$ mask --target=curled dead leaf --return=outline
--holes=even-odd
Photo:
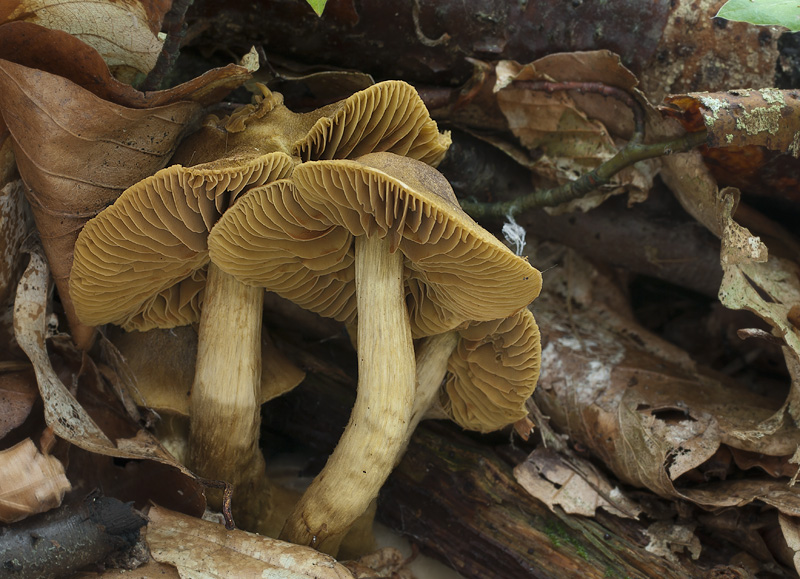
[[[63,77],[103,99],[125,107],[134,108],[151,108],[175,103],[182,100],[193,101],[205,106],[218,102],[251,77],[251,72],[248,68],[232,64],[211,70],[196,78],[166,90],[141,92],[113,77],[102,57],[95,49],[73,36],[59,30],[53,30],[27,22],[12,22],[0,26],[0,58],[31,68]]]
[[[550,93],[526,88],[523,81],[535,81],[600,83],[626,91],[644,108],[650,130],[658,127],[659,132],[665,132],[660,117],[641,92],[636,89],[638,82],[635,76],[621,64],[618,56],[607,50],[589,52],[553,54],[524,65],[511,61],[501,61],[496,66],[497,81],[495,87],[498,103],[512,132],[533,155],[535,160],[526,164],[534,173],[559,185],[575,179],[613,157],[617,152],[616,138],[629,138],[633,133],[633,113],[626,105],[616,100],[576,90]],[[598,205],[610,195],[628,190],[631,202],[645,199],[658,165],[654,162],[643,162],[620,172],[604,190],[560,207],[557,212],[579,209],[586,211]]]
[[[636,322],[622,318],[605,305],[601,297],[601,276],[584,263],[572,263],[569,286],[562,271],[551,274],[549,287],[537,301],[536,316],[548,330],[543,341],[542,372],[534,399],[554,427],[593,452],[623,481],[648,488],[664,497],[688,499],[708,507],[726,499],[722,491],[701,495],[675,484],[676,479],[704,465],[724,446],[774,457],[792,456],[800,442],[800,433],[789,424],[773,420],[779,405],[775,401],[755,395],[740,385],[700,372],[688,358],[674,355],[674,348],[644,330]],[[571,309],[557,294],[571,286]],[[763,495],[744,495],[737,500],[753,500]]]
[[[79,231],[85,222],[116,199],[124,189],[164,166],[181,137],[202,112],[199,103],[183,101],[151,109],[129,109],[103,100],[64,78],[0,60],[0,110],[12,137],[16,159],[45,249],[76,343],[87,346],[92,332],[77,320],[69,297],[68,279],[71,268],[73,247]]]
[[[0,479],[0,521],[6,524],[21,520],[31,515],[47,511],[60,505],[65,493],[70,490],[71,486],[64,473],[64,467],[58,459],[39,451],[31,439],[28,438],[8,449],[0,452],[0,471],[4,474]]]
[[[40,248],[29,247],[30,260],[17,289],[14,311],[14,328],[17,341],[32,362],[44,404],[45,419],[56,435],[79,447],[94,453],[117,457],[154,460],[174,467],[193,478],[192,474],[163,448],[153,435],[144,430],[138,430],[134,437],[117,439],[113,442],[97,424],[59,378],[51,364],[46,345],[48,334],[47,314],[49,269]]]
[[[159,36],[162,21],[171,4],[169,0],[160,0],[145,2],[134,0],[113,1],[109,0],[12,0],[3,5],[3,18],[0,23],[23,21],[66,32],[95,48],[102,56],[117,78],[125,82],[132,83],[138,74],[146,74],[154,67],[165,40]]]

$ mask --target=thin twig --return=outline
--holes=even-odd
[[[640,161],[690,150],[706,142],[707,131],[686,134],[678,138],[665,142],[644,145],[630,142],[612,158],[579,178],[553,189],[537,191],[510,201],[498,203],[487,203],[461,200],[463,210],[474,218],[515,216],[522,212],[539,207],[552,207],[582,197],[591,191],[607,184],[613,176],[623,169]]]
[[[233,519],[231,506],[232,502],[233,486],[229,483],[224,481],[204,478],[199,476],[195,479],[204,486],[211,488],[219,489],[223,490],[222,506],[221,510],[225,523],[226,530],[234,530],[236,527]]]
[[[582,94],[587,93],[596,94],[616,99],[622,102],[632,110],[634,122],[634,132],[628,143],[639,144],[644,139],[645,123],[645,112],[643,106],[628,92],[620,88],[597,82],[559,82],[537,81],[513,81],[514,87],[534,91],[541,91],[549,93],[561,91],[576,91]]]
[[[150,91],[159,89],[164,81],[165,77],[171,72],[180,51],[180,46],[186,32],[184,24],[185,16],[188,9],[192,4],[194,0],[175,0],[170,10],[164,18],[164,26],[167,36],[155,65],[138,89],[142,91]]]

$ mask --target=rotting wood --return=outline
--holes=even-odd
[[[606,516],[595,520],[552,512],[542,503],[528,495],[513,478],[512,467],[493,446],[498,437],[478,439],[459,433],[457,428],[435,423],[423,423],[413,437],[406,455],[380,493],[378,518],[407,536],[425,552],[453,567],[467,578],[561,578],[656,577],[663,579],[707,576],[705,571],[687,559],[680,564],[667,561],[646,551],[645,524]],[[305,383],[291,393],[266,405],[265,421],[275,435],[283,435],[309,445],[322,454],[330,452],[346,420],[353,396],[355,381],[332,379],[333,372],[311,372]],[[319,344],[325,350],[330,344]]]

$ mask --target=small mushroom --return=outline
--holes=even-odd
[[[285,526],[281,538],[334,552],[342,535],[377,494],[402,449],[412,412],[416,378],[412,338],[448,332],[468,321],[488,321],[506,317],[526,307],[540,292],[541,274],[462,212],[447,179],[424,163],[389,153],[374,153],[352,160],[305,162],[296,168],[290,180],[281,180],[248,192],[222,219],[209,237],[209,252],[219,267],[245,283],[263,287],[322,315],[353,323],[358,316],[359,389],[348,427],[321,474],[313,482]]]
[[[496,431],[527,416],[526,402],[533,393],[538,380],[541,358],[541,345],[538,327],[530,310],[524,309],[507,318],[470,324],[453,331],[425,338],[417,349],[417,372],[418,382],[413,413],[408,435],[409,439],[419,421],[431,412],[435,418],[448,417],[465,429],[483,432]]]

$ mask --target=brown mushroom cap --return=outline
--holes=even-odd
[[[355,288],[353,278],[353,236],[388,238],[392,249],[404,253],[406,297],[414,337],[438,334],[455,328],[466,321],[488,321],[509,316],[530,303],[538,295],[541,285],[540,273],[463,213],[445,177],[424,163],[388,153],[378,153],[351,160],[308,162],[297,166],[290,180],[280,181],[248,192],[225,214],[209,238],[209,250],[216,264],[245,283],[267,288],[319,314],[350,322],[355,319]]]
[[[442,160],[451,142],[449,133],[439,133],[436,122],[430,118],[429,112],[413,87],[403,81],[384,81],[352,95],[346,99],[307,113],[294,113],[284,105],[282,95],[270,91],[263,85],[257,85],[261,93],[255,96],[252,104],[241,107],[229,116],[222,119],[210,115],[202,129],[185,141],[172,161],[177,163],[190,164],[213,161],[222,149],[226,152],[226,157],[259,155],[269,151],[281,151],[306,161],[311,160],[352,158],[369,153],[386,151],[420,160],[435,166]]]
[[[227,206],[244,190],[289,175],[295,162],[285,153],[271,153],[226,166],[216,162],[213,166],[200,165],[189,168],[175,165],[162,170],[126,190],[115,203],[86,224],[75,246],[75,258],[70,280],[70,291],[79,319],[89,325],[113,323],[130,330],[145,330],[157,327],[166,328],[198,321],[208,259],[206,240],[209,232]]]
[[[292,153],[304,161],[355,158],[371,153],[387,152],[422,161],[432,166],[437,166],[444,156],[451,142],[449,132],[439,133],[436,123],[430,117],[428,110],[416,91],[411,85],[401,81],[384,81],[357,93],[340,102],[325,108],[326,114],[318,120],[305,137],[294,144]]]
[[[541,359],[540,334],[532,313],[527,308],[508,318],[473,324],[458,330],[459,342],[448,362],[448,375],[439,400],[444,410],[456,423],[466,429],[487,432],[497,430],[522,418],[528,414],[525,404],[534,391],[538,379]]]

